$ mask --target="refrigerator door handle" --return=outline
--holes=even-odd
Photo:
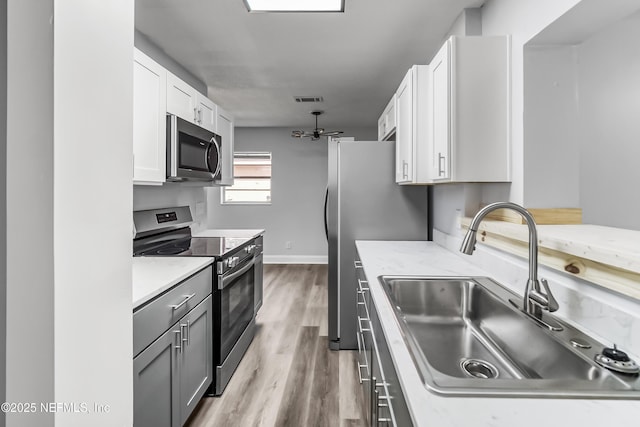
[[[328,200],[329,191],[327,186],[326,188],[324,202],[324,222],[325,234],[327,242],[328,242],[328,220],[327,216]]]

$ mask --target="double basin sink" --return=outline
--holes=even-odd
[[[445,278],[427,277],[381,276],[380,281],[393,307],[407,346],[425,385],[433,392],[444,395],[473,395],[480,396],[606,398],[613,399],[640,399],[640,381],[637,375],[615,373],[597,364],[595,359],[605,346],[597,340],[555,317],[544,313],[540,319],[535,319],[521,311],[522,299],[491,279],[482,277]]]

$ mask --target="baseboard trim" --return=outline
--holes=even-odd
[[[264,263],[267,264],[328,264],[328,256],[318,255],[264,255]]]

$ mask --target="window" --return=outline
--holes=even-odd
[[[234,185],[222,189],[222,204],[271,204],[271,165],[272,157],[270,152],[236,152],[234,155]]]
[[[344,12],[344,0],[307,0],[303,1],[299,0],[245,0],[245,4],[249,12]]]

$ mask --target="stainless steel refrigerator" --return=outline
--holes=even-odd
[[[356,277],[354,263],[356,255],[355,240],[426,240],[431,238],[431,227],[429,219],[430,189],[425,186],[401,186],[395,183],[395,142],[341,141],[330,140],[328,155],[328,185],[325,200],[325,226],[328,242],[328,328],[330,349],[357,349],[356,332]],[[370,281],[378,279],[369,276]]]

